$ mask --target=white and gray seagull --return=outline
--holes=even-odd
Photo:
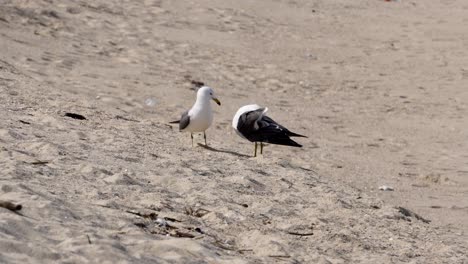
[[[265,107],[263,108],[255,104],[252,104],[241,107],[236,113],[232,121],[232,125],[236,132],[243,138],[255,143],[254,158],[257,154],[257,143],[260,142],[260,154],[263,154],[263,143],[267,143],[281,145],[297,147],[303,147],[301,145],[291,139],[290,137],[307,137],[292,132],[269,117],[264,114],[269,110]]]
[[[218,105],[221,105],[220,101],[216,98],[213,89],[207,86],[203,86],[198,89],[197,93],[197,97],[195,102],[191,109],[184,112],[179,120],[171,122],[169,123],[178,123],[180,131],[184,132],[188,131],[191,135],[192,145],[193,147],[193,132],[203,132],[205,143],[207,146],[206,135],[205,131],[212,125],[213,119],[213,113],[211,107],[210,100],[214,100]]]

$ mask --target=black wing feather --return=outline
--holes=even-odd
[[[298,147],[302,147],[301,145],[289,138],[292,136],[305,137],[305,136],[294,133],[290,131],[283,126],[279,124],[272,119],[266,116],[262,116],[264,109],[262,108],[257,110],[245,113],[239,118],[238,125],[238,131],[251,142],[262,142],[274,144]]]
[[[290,137],[303,137],[307,138],[307,136],[302,135],[292,132],[269,117],[267,116],[263,116],[261,120],[258,121],[261,122],[266,122],[270,124],[274,124],[275,125],[286,132],[286,134]]]

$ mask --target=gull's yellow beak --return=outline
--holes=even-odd
[[[216,98],[212,98],[214,102],[215,101],[218,105],[221,105],[221,102]]]

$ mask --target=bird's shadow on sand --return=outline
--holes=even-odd
[[[218,152],[230,154],[240,157],[245,157],[250,158],[251,156],[239,153],[233,151],[217,149],[214,148],[200,143],[197,143],[197,145],[206,149],[214,152]]]

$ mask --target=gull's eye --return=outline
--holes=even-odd
[[[211,93],[210,91],[210,95],[213,95],[212,91]]]

